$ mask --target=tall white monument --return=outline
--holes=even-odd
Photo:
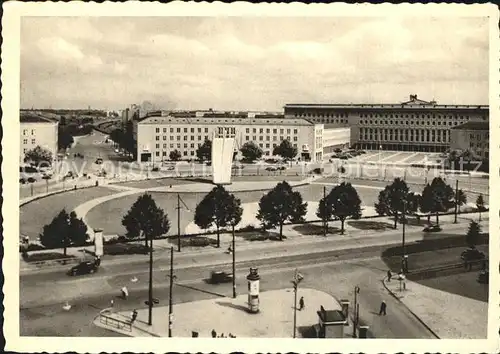
[[[213,181],[214,184],[231,184],[231,180],[232,164],[235,144],[236,128],[234,127],[217,127],[214,133],[212,144],[212,149],[211,154]]]

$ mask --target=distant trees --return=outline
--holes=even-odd
[[[480,224],[475,221],[471,221],[467,232],[465,236],[465,240],[467,245],[471,248],[475,248],[478,243],[479,245],[479,241],[481,233],[481,228]]]
[[[49,165],[51,165],[53,157],[52,152],[47,149],[43,148],[40,146],[36,146],[36,147],[32,149],[27,151],[25,154],[24,162],[39,166],[42,163]]]
[[[203,229],[207,229],[213,225],[216,227],[217,235],[217,247],[220,247],[220,229],[229,226],[235,226],[240,222],[243,210],[241,206],[241,201],[232,194],[226,191],[224,187],[220,185],[218,185],[211,190],[196,207],[194,221],[196,225]]]
[[[77,218],[76,212],[72,211],[69,215],[64,208],[59,213],[51,222],[43,227],[43,231],[39,236],[40,241],[43,246],[47,248],[63,248],[65,257],[67,253],[67,247],[74,245],[75,246],[80,246],[85,245],[88,237],[87,231],[87,227],[81,218]]]
[[[293,146],[291,142],[287,139],[285,139],[278,145],[273,149],[273,155],[277,155],[282,157],[285,160],[290,160],[294,158],[297,154],[298,151],[296,147]]]
[[[240,150],[242,154],[244,162],[253,162],[258,159],[262,157],[263,153],[262,149],[252,141],[248,141],[242,146]]]
[[[300,192],[292,190],[291,186],[285,181],[279,183],[259,200],[259,208],[257,218],[262,224],[265,229],[271,228],[279,226],[279,231],[280,241],[283,237],[283,225],[287,220],[296,223],[303,222],[307,211],[307,202],[303,202]]]
[[[378,195],[378,200],[375,204],[376,211],[379,215],[383,215],[394,216],[394,227],[396,230],[399,217],[403,212],[404,203],[407,203],[406,208],[413,205],[412,203],[408,203],[409,197],[409,189],[405,181],[400,178],[396,178],[391,185],[386,186]]]
[[[127,238],[135,238],[144,237],[146,247],[148,247],[148,241],[165,234],[169,232],[170,226],[168,215],[163,210],[157,206],[153,198],[150,194],[146,193],[139,197],[122,219],[122,225],[127,229]]]
[[[317,213],[316,215],[322,219],[324,223],[324,227],[328,229],[328,222],[333,217],[336,219],[341,221],[341,233],[344,234],[344,223],[347,218],[359,219],[361,216],[361,200],[355,188],[349,183],[343,182],[332,189],[329,194],[320,200]]]
[[[436,215],[436,224],[439,224],[439,214],[447,211],[454,206],[455,200],[455,193],[452,187],[446,184],[441,177],[435,177],[431,183],[426,185],[422,193],[422,199],[420,208],[423,213],[427,213],[430,215]]]
[[[198,159],[200,162],[209,161],[211,160],[212,142],[213,141],[206,139],[203,143],[196,151],[196,155]]]
[[[169,157],[171,161],[179,161],[181,158],[181,154],[177,149],[175,150],[174,150],[169,153]]]
[[[481,194],[477,197],[476,202],[476,206],[479,212],[479,221],[481,221],[481,218],[482,212],[486,210],[485,205],[485,203],[484,198],[482,194]]]
[[[72,135],[67,132],[63,127],[59,127],[58,130],[58,150],[70,148],[73,143],[74,143],[74,139]]]

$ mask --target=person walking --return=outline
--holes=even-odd
[[[217,337],[217,333],[216,333],[215,329],[212,329],[211,333],[212,337],[212,338],[216,338]]]
[[[299,310],[300,312],[303,308],[304,310],[305,305],[304,303],[304,299],[302,296],[299,301]]]
[[[387,306],[385,301],[383,300],[380,306],[379,316],[380,315],[384,315],[385,317],[386,313],[386,308]]]
[[[138,313],[136,309],[134,309],[132,313],[131,324],[134,323],[137,318]]]
[[[388,270],[387,273],[387,281],[390,282],[391,280],[392,274],[390,270]]]

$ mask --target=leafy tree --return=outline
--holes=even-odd
[[[223,186],[219,185],[211,190],[196,207],[194,221],[200,228],[207,229],[213,225],[215,225],[217,232],[217,247],[220,247],[220,229],[230,225],[233,226],[237,225],[241,220],[243,210],[241,207],[241,201],[231,194],[227,192]]]
[[[82,219],[78,219],[76,213],[72,211],[69,216],[64,208],[49,224],[44,226],[42,234],[39,237],[43,246],[47,248],[64,248],[64,255],[66,256],[68,247],[72,245],[80,246],[84,245],[88,238],[87,227]]]
[[[45,163],[50,165],[52,161],[52,152],[46,149],[39,146],[34,147],[36,148],[30,150],[25,153],[25,156],[24,161],[38,166],[42,163]]]
[[[285,139],[277,146],[273,149],[273,155],[277,155],[282,157],[282,158],[286,160],[290,160],[294,158],[297,154],[297,148],[293,146],[289,140]]]
[[[409,189],[405,181],[400,178],[396,178],[391,185],[386,186],[379,194],[378,198],[378,202],[375,203],[375,209],[379,215],[383,215],[394,216],[394,228],[397,229],[397,223],[399,219],[399,215],[403,213],[404,203],[407,202],[407,209],[410,203],[408,203],[409,195]]]
[[[471,248],[475,248],[478,243],[479,243],[479,239],[481,234],[481,228],[480,224],[475,221],[471,221],[467,232],[465,238],[467,245]]]
[[[318,208],[316,214],[316,216],[322,220],[325,233],[325,234],[328,233],[328,221],[330,221],[332,217],[333,213],[331,202],[330,204],[326,196],[319,201]]]
[[[344,223],[347,218],[359,219],[361,216],[361,200],[355,188],[349,183],[344,182],[333,188],[326,198],[326,203],[327,205],[326,212],[331,213],[328,219],[332,217],[341,221],[341,233],[344,234]]]
[[[66,149],[70,147],[74,142],[74,140],[73,136],[66,131],[63,127],[59,127],[58,132],[58,149]]]
[[[240,150],[243,156],[243,159],[248,162],[252,162],[262,157],[263,153],[262,149],[252,141],[248,141],[250,142],[247,142],[242,146]]]
[[[257,218],[262,224],[265,229],[279,226],[279,230],[280,240],[282,240],[283,232],[283,225],[286,221],[297,222],[303,222],[307,209],[307,202],[303,202],[300,192],[292,190],[291,186],[285,181],[279,183],[270,191],[261,198],[259,202],[259,210],[257,216]]]
[[[454,206],[454,202],[455,194],[453,188],[445,183],[441,177],[435,177],[431,183],[426,185],[422,193],[421,211],[427,213],[436,215],[436,224],[439,224],[439,213],[445,212]]]
[[[169,232],[170,226],[167,214],[160,208],[156,204],[156,203],[150,194],[146,193],[140,196],[122,219],[122,225],[127,229],[127,237],[132,238],[144,237],[146,247],[148,247],[148,241],[165,234]]]
[[[462,189],[459,189],[458,192],[457,197],[456,195],[457,199],[458,212],[460,212],[460,208],[461,206],[466,204],[467,202],[467,197],[465,193]]]
[[[181,154],[177,149],[172,151],[169,154],[169,156],[170,160],[175,161],[179,161],[181,157]]]
[[[212,142],[213,141],[206,139],[203,143],[196,151],[196,155],[198,159],[200,162],[209,161],[211,160]]]
[[[481,212],[485,210],[486,210],[485,205],[485,203],[484,198],[482,194],[481,194],[477,197],[476,202],[476,206],[479,212],[479,221],[481,221]]]

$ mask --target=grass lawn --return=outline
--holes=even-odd
[[[393,230],[393,224],[391,223],[379,221],[369,220],[349,220],[345,222],[348,226],[356,228],[362,230],[373,230],[380,231]]]
[[[27,236],[32,240],[36,240],[43,229],[43,226],[51,222],[51,221],[64,207],[69,214],[75,207],[85,202],[96,198],[117,193],[116,191],[103,187],[92,188],[74,191],[70,191],[40,199],[20,207],[20,233]]]

